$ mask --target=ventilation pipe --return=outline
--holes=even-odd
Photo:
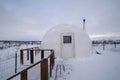
[[[85,19],[83,19],[83,31],[85,31]]]

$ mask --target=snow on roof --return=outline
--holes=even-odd
[[[83,32],[83,30],[82,29],[71,24],[60,24],[58,25],[57,25],[50,29],[48,32],[51,31],[49,32],[60,31],[67,31],[65,30],[70,31],[76,31]]]

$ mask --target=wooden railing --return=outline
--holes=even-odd
[[[52,49],[40,49],[31,48],[27,49],[24,49],[20,50],[20,62],[22,66],[24,64],[23,57],[24,51],[28,50],[27,51],[27,55],[29,55],[30,54],[32,59],[31,60],[32,64],[33,62],[34,64],[33,64],[27,68],[23,70],[8,78],[7,80],[10,80],[14,78],[19,75],[20,75],[20,80],[28,80],[28,70],[34,67],[39,64],[40,64],[40,76],[41,76],[40,80],[48,80],[49,78],[49,73],[51,77],[52,75],[52,71],[54,64],[54,50]],[[41,60],[35,63],[34,63],[34,58],[33,60],[35,51],[40,51],[41,55]],[[50,55],[48,55],[45,59],[44,57],[45,51],[50,51]],[[50,69],[49,71],[47,70]],[[49,62],[49,66],[48,64]]]

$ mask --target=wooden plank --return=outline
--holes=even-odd
[[[48,59],[44,59],[41,63],[41,80],[48,80]]]
[[[30,57],[31,61],[30,59],[32,65],[34,62],[34,55],[33,50],[30,50]]]
[[[27,80],[27,70],[26,70],[22,72],[21,73],[21,80]]]
[[[52,71],[54,64],[54,50],[51,50],[51,53],[49,59],[50,57],[50,78],[52,75]]]
[[[45,58],[44,57],[44,50],[41,50],[41,59]]]
[[[23,65],[24,63],[24,57],[23,50],[20,50],[20,64]]]
[[[29,48],[27,51],[27,60],[29,60]]]
[[[51,56],[52,68],[52,70],[55,62],[54,59],[55,58],[54,55],[54,50],[51,51]]]

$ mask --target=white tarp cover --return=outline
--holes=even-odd
[[[72,25],[64,24],[60,24],[62,25],[58,25],[49,30],[43,38],[42,40],[41,47],[41,48],[46,49],[53,49],[55,50],[55,54],[57,58],[61,58],[65,59],[72,58],[79,58],[86,57],[92,55],[92,43],[88,35],[83,30],[78,27]],[[72,38],[73,45],[71,45],[73,47],[69,47],[71,46],[68,44],[64,44],[63,41],[63,39],[62,39],[64,35],[66,36],[67,34],[67,36],[71,35],[73,39]],[[72,52],[74,53],[69,53]],[[68,58],[67,56],[68,54]]]

